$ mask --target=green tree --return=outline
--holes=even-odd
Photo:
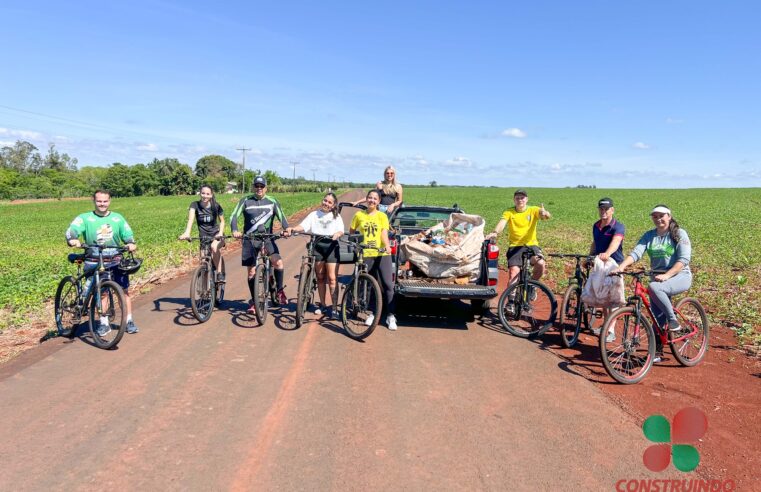
[[[238,177],[239,172],[237,164],[231,160],[221,155],[207,155],[198,160],[195,167],[195,175],[203,179],[211,177],[214,178],[224,177],[225,181],[234,180]]]
[[[136,164],[130,168],[133,189],[133,193],[135,196],[148,195],[155,195],[159,193],[160,180],[158,176],[148,167],[143,164]]]
[[[162,195],[169,195],[174,194],[172,190],[175,188],[172,182],[172,177],[175,170],[182,165],[176,158],[167,158],[163,159],[154,159],[147,167],[157,175],[159,182],[158,192]]]
[[[20,172],[30,172],[37,173],[42,166],[42,158],[39,153],[37,147],[26,141],[19,140],[12,146],[6,146],[0,149],[0,166]]]
[[[66,153],[60,154],[55,148],[54,142],[49,144],[48,152],[43,161],[43,167],[46,169],[52,169],[60,171],[76,171],[78,161],[76,158],[72,158]]]
[[[133,181],[131,172],[129,167],[119,163],[113,163],[108,169],[103,179],[102,184],[103,187],[109,190],[114,197],[125,197],[133,195]]]
[[[9,200],[14,198],[14,188],[19,175],[18,171],[4,167],[0,167],[0,199]]]
[[[175,168],[171,176],[170,184],[169,188],[170,194],[177,195],[188,195],[194,193],[196,186],[196,179],[189,165],[181,164]]]
[[[267,180],[268,188],[271,189],[279,188],[282,184],[282,180],[280,176],[274,171],[266,170],[264,174],[265,179]]]

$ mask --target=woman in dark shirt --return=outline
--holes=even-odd
[[[224,237],[219,237],[224,230],[224,214],[223,209],[215,199],[212,188],[208,185],[202,185],[199,192],[201,199],[190,204],[188,215],[188,219],[185,232],[179,236],[180,241],[189,239],[194,219],[197,223],[200,237],[205,238],[216,238],[211,242],[212,258],[213,262],[217,271],[217,275],[220,280],[224,280],[220,262],[221,248],[224,247]]]

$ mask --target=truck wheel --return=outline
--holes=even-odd
[[[470,301],[471,303],[471,312],[474,317],[481,317],[489,314],[491,307],[491,300],[486,300],[474,299]]]

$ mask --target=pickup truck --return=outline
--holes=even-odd
[[[430,278],[404,258],[401,250],[398,246],[406,237],[416,235],[449,218],[451,213],[464,213],[462,209],[456,204],[451,207],[445,207],[403,204],[392,212],[389,218],[390,226],[390,245],[394,268],[395,292],[397,296],[409,298],[432,298],[470,301],[473,316],[482,316],[490,307],[490,300],[497,296],[497,290],[499,247],[488,240],[483,240],[479,270],[475,279],[461,280],[457,283],[451,280],[434,279]],[[338,206],[354,206],[348,203],[342,203]],[[364,209],[363,204],[355,207]]]

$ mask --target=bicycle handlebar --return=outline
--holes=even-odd
[[[586,259],[591,260],[595,258],[595,256],[594,255],[584,254],[577,254],[555,253],[551,253],[547,255],[551,257],[563,258],[567,258]]]
[[[231,238],[234,236],[226,235],[219,235],[215,236],[207,236],[189,237],[185,239],[177,239],[179,240],[191,242],[194,241],[211,241],[221,239],[226,239]]]
[[[638,270],[636,271],[632,271],[630,272],[626,271],[612,272],[607,275],[610,276],[631,276],[639,279],[644,276],[651,276],[663,273],[666,271],[652,270]]]
[[[87,245],[84,244],[76,247],[77,248],[86,250],[91,249],[96,249],[100,251],[107,249],[114,249],[123,252],[130,251],[126,246],[112,246],[97,244]]]

